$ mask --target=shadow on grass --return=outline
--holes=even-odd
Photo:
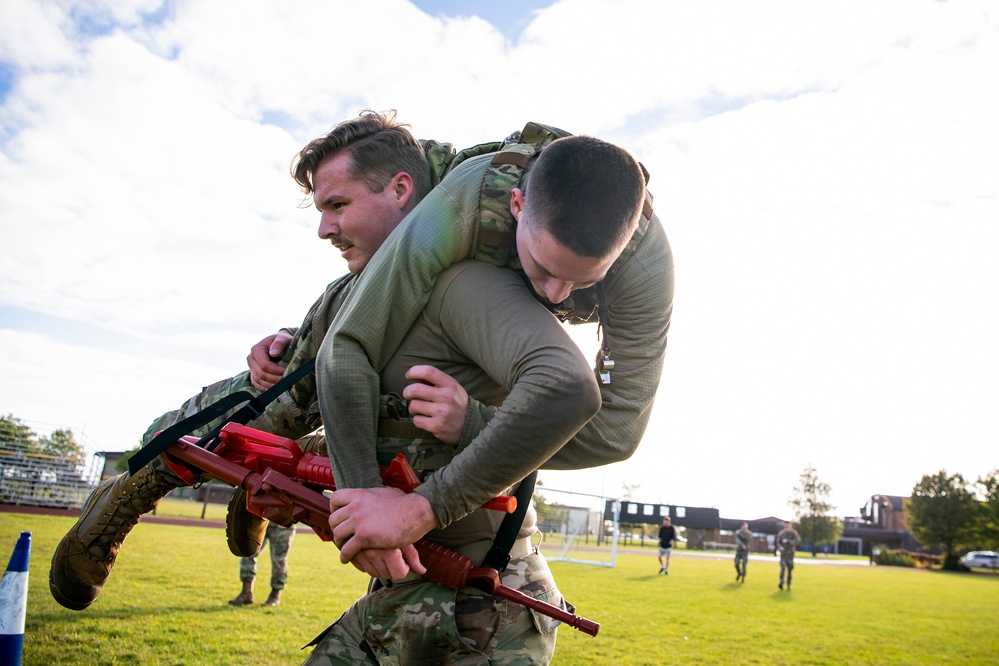
[[[625,579],[633,582],[646,582],[657,579],[669,579],[670,575],[658,574],[651,574],[636,576],[632,576]]]
[[[31,613],[33,621],[41,623],[63,621],[69,618],[104,620],[114,621],[119,620],[126,620],[142,617],[163,617],[173,613],[189,613],[205,615],[214,615],[226,613],[248,613],[255,609],[273,612],[275,609],[256,604],[245,606],[231,606],[226,602],[218,605],[197,606],[183,605],[139,606],[120,607],[113,609],[88,609],[80,612],[61,609],[39,611]]]

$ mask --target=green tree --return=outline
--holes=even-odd
[[[981,513],[980,531],[981,545],[993,550],[999,549],[999,470],[994,470],[986,476],[978,479],[978,485],[984,500]]]
[[[904,502],[906,524],[915,538],[925,545],[942,549],[945,554],[943,569],[959,570],[958,551],[975,541],[975,532],[983,513],[980,502],[961,474],[948,475],[944,469],[936,474],[925,476],[914,486],[911,497]]]
[[[32,451],[37,445],[37,436],[32,430],[19,419],[10,414],[4,416],[0,416],[0,448],[8,450],[12,450],[18,448],[26,449]]]
[[[140,450],[142,444],[137,444],[130,450],[124,453],[122,457],[116,462],[115,469],[120,473],[128,472],[128,462],[131,457]],[[535,494],[534,498],[536,502],[539,495]]]
[[[841,521],[831,513],[835,508],[828,500],[832,486],[819,480],[816,470],[810,464],[800,475],[799,485],[793,490],[792,498],[788,502],[795,512],[794,526],[805,542],[811,542],[813,558],[817,555],[819,543],[835,543],[842,534],[843,527]]]
[[[56,429],[47,437],[43,437],[39,439],[38,448],[39,453],[66,458],[74,458],[81,461],[85,459],[86,452],[83,446],[77,442],[71,430],[65,429]]]
[[[73,457],[82,461],[86,455],[84,447],[77,442],[71,430],[65,429],[58,429],[54,431],[47,437],[40,437],[22,421],[12,415],[0,416],[0,448],[11,449],[18,448],[28,453],[50,455],[60,457]]]
[[[547,523],[550,525],[558,525],[568,521],[568,507],[559,503],[549,503],[547,498],[540,492],[544,482],[538,479],[532,498],[537,516],[537,520],[538,524]]]

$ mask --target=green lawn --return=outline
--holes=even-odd
[[[962,574],[884,567],[798,565],[793,593],[777,590],[777,560],[750,561],[746,584],[735,583],[730,557],[704,558],[675,553],[668,577],[658,575],[654,549],[644,554],[622,554],[614,570],[559,562],[552,565],[562,589],[583,616],[602,624],[596,638],[562,627],[555,665],[761,664],[993,664],[999,662],[999,635],[995,630],[999,599],[999,574]],[[307,654],[299,649],[334,619],[365,589],[366,576],[338,563],[336,549],[310,534],[298,534],[291,551],[289,584],[279,608],[231,607],[225,602],[239,591],[238,560],[228,553],[223,530],[142,523],[131,534],[111,579],[100,598],[85,612],[71,612],[54,603],[48,591],[47,572],[53,547],[74,521],[68,518],[0,513],[0,555],[6,562],[21,530],[32,532],[32,552],[23,664],[300,664]],[[269,567],[265,560],[258,582],[262,602],[266,592]]]

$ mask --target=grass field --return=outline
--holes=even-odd
[[[809,565],[799,556],[793,593],[777,590],[777,560],[750,560],[746,584],[735,583],[730,556],[706,557],[675,553],[668,578],[660,575],[653,549],[644,554],[621,554],[614,570],[558,562],[552,565],[561,588],[580,614],[602,624],[595,639],[564,627],[560,629],[555,665],[764,664],[999,664],[999,575],[953,573],[886,567]],[[53,601],[48,590],[48,567],[53,549],[73,519],[0,512],[0,554],[5,564],[21,530],[33,533],[23,664],[27,665],[86,664],[300,664],[307,654],[299,649],[337,617],[365,589],[366,577],[337,561],[335,548],[310,534],[298,534],[291,550],[289,583],[279,608],[231,607],[225,602],[239,591],[238,560],[228,553],[223,530],[142,523],[134,530],[101,597],[86,612],[67,611]],[[257,586],[261,602],[266,595],[269,568],[265,555]]]

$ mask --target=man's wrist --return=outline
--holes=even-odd
[[[438,528],[438,524],[431,505],[429,499],[418,492],[414,492],[406,495],[407,507],[407,514],[411,516],[413,523],[414,532],[418,532],[420,537],[431,531]]]

